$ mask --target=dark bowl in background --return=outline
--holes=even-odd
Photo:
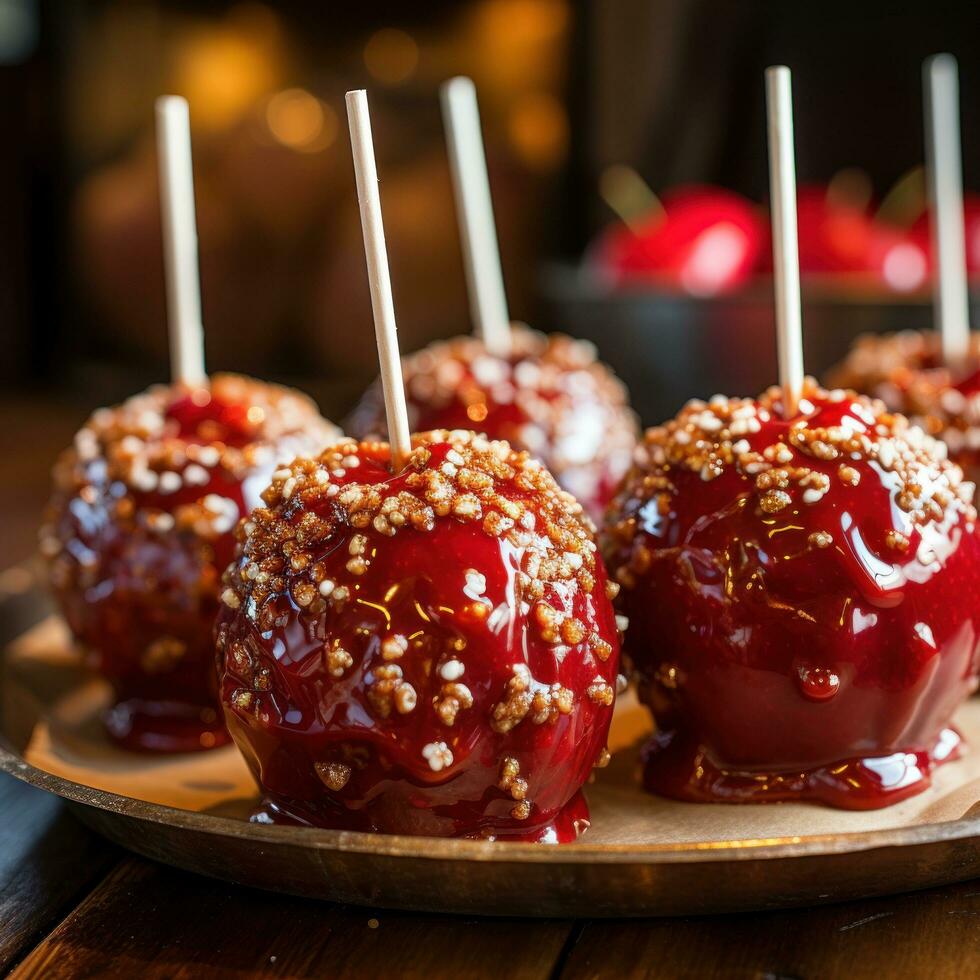
[[[545,322],[552,328],[594,342],[601,356],[628,386],[633,405],[645,426],[656,424],[673,415],[691,397],[707,398],[716,393],[755,396],[776,381],[776,354],[772,283],[763,279],[730,296],[703,298],[638,288],[611,288],[580,267],[556,264],[544,270],[541,286]],[[804,355],[806,372],[819,378],[845,355],[855,338],[862,333],[930,329],[933,322],[933,307],[928,293],[908,297],[807,282],[803,286]],[[972,323],[980,325],[980,302],[974,293],[971,304]]]

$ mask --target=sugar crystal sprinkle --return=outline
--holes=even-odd
[[[715,398],[708,404],[695,400],[684,407],[675,419],[647,431],[634,456],[634,465],[614,505],[606,540],[607,548],[636,541],[638,509],[652,502],[661,516],[672,512],[679,471],[692,472],[709,481],[733,471],[746,483],[745,497],[763,519],[792,507],[812,508],[843,494],[853,494],[862,481],[860,466],[876,468],[888,478],[894,500],[913,526],[923,528],[961,519],[973,523],[977,514],[972,504],[973,484],[965,481],[959,466],[949,463],[936,440],[877,400],[848,391],[825,391],[808,378],[802,398],[818,403],[850,402],[843,424],[822,426],[804,416],[777,430],[770,445],[757,445],[746,439],[746,434],[757,434],[781,412],[781,391],[772,388],[758,400]],[[635,548],[630,566],[617,569],[618,582],[629,589],[649,559],[649,549]],[[828,549],[834,540],[829,528],[811,532],[807,542],[812,549]],[[909,546],[907,535],[896,529],[888,533],[887,546],[897,555]]]
[[[513,437],[542,458],[560,481],[574,484],[580,494],[595,490],[586,471],[597,460],[605,461],[615,479],[628,469],[630,452],[637,436],[637,424],[621,382],[596,357],[594,345],[558,333],[542,334],[519,324],[511,327],[511,354],[506,360],[489,354],[477,337],[460,337],[432,345],[404,359],[403,370],[412,428],[417,427],[419,411],[444,408],[460,400],[476,430],[488,415],[490,403],[516,407],[525,421]],[[351,429],[358,436],[375,435],[384,431],[384,409],[380,386],[372,388],[352,417]]]
[[[277,472],[263,496],[264,502],[237,531],[242,552],[237,573],[225,577],[229,588],[253,618],[261,617],[263,602],[289,589],[300,604],[315,610],[314,595],[338,605],[348,600],[351,590],[329,579],[312,556],[337,534],[346,535],[347,570],[355,580],[370,572],[369,529],[390,537],[408,528],[427,533],[442,519],[474,524],[489,536],[506,539],[526,556],[517,580],[526,600],[540,603],[543,611],[535,621],[552,642],[592,642],[578,620],[565,619],[542,603],[547,585],[554,583],[591,593],[596,584],[596,549],[593,525],[574,498],[559,488],[550,474],[525,452],[516,452],[503,442],[493,442],[465,431],[439,431],[419,436],[401,474],[389,481],[372,484],[346,481],[345,458],[386,460],[387,446],[377,443],[340,442],[315,459],[299,458]],[[407,646],[404,636],[385,638],[381,651],[386,661],[395,661]],[[440,667],[443,680],[459,682],[464,668],[458,661],[448,660]],[[447,477],[442,463],[451,456],[456,473]],[[470,575],[470,586],[483,585],[482,576]],[[300,578],[309,580],[309,589],[296,590]],[[434,448],[446,442],[451,448],[436,455]],[[302,503],[302,515],[297,519],[296,500]],[[331,474],[325,484],[319,475],[324,472]],[[609,653],[603,649],[596,654],[605,660]]]
[[[51,509],[52,521],[42,536],[42,552],[52,560],[70,553],[72,529],[53,519],[66,502],[75,496],[89,506],[108,508],[117,523],[164,535],[177,531],[208,540],[230,532],[241,515],[235,501],[212,493],[188,502],[185,488],[205,489],[216,472],[232,484],[273,462],[276,455],[290,456],[339,437],[339,430],[319,416],[314,403],[296,391],[235,375],[220,374],[210,377],[210,396],[218,401],[249,406],[245,444],[203,444],[183,436],[176,421],[168,417],[168,408],[180,392],[171,386],[154,386],[114,407],[97,409],[76,435],[72,445],[60,457],[54,469],[54,496]],[[157,493],[159,500],[144,504],[141,494]]]

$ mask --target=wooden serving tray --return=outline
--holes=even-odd
[[[107,699],[106,686],[83,671],[60,620],[50,617],[0,653],[0,769],[65,798],[82,820],[118,844],[158,861],[237,883],[334,901],[394,908],[489,915],[576,916],[673,915],[808,905],[906,891],[980,876],[980,749],[940,769],[929,792],[889,808],[865,813],[840,811],[808,804],[740,806],[685,804],[649,796],[638,787],[636,745],[650,731],[646,713],[629,694],[618,704],[611,741],[615,759],[587,789],[593,828],[575,844],[555,846],[392,836],[252,824],[246,819],[257,800],[256,788],[234,747],[194,755],[151,757],[128,754],[111,746],[102,734],[98,716]],[[980,698],[965,706],[955,721],[969,742],[980,747]]]

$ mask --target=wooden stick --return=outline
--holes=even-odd
[[[347,91],[346,98],[359,206],[385,403],[393,470],[399,470],[411,449],[411,442],[397,336],[397,332],[378,185],[378,180],[367,97],[365,90]]]
[[[204,384],[206,380],[196,224],[188,102],[183,97],[165,96],[156,100],[157,139],[172,378],[174,382],[192,386]]]
[[[783,390],[784,414],[788,418],[795,414],[804,378],[802,343],[802,325],[797,228],[796,189],[792,108],[791,75],[787,66],[769,67],[765,72],[767,100],[771,209],[779,380]]]
[[[457,76],[442,85],[441,99],[471,310],[477,333],[491,352],[503,357],[509,353],[511,345],[509,316],[504,285],[475,86],[471,79]]]
[[[958,71],[956,59],[951,54],[940,54],[926,60],[923,67],[925,98],[927,179],[931,210],[930,225],[934,253],[938,261],[938,276],[934,286],[935,317],[940,331],[943,355],[947,364],[955,364],[967,355],[969,347],[969,305],[966,264],[959,114]]]

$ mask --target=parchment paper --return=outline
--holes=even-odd
[[[196,811],[206,811],[246,819],[258,799],[255,785],[234,746],[189,755],[149,756],[127,753],[112,746],[103,735],[98,715],[108,702],[108,686],[84,671],[61,621],[52,617],[20,638],[6,654],[2,689],[4,730],[28,762],[55,775],[129,797]],[[591,843],[670,843],[768,839],[866,831],[959,819],[980,800],[980,697],[963,706],[955,721],[968,744],[961,759],[938,768],[931,789],[900,804],[877,811],[850,812],[810,804],[726,805],[685,804],[650,796],[638,786],[637,748],[651,728],[647,714],[631,693],[620,699],[609,744],[615,758],[587,789],[594,824],[584,839]]]

